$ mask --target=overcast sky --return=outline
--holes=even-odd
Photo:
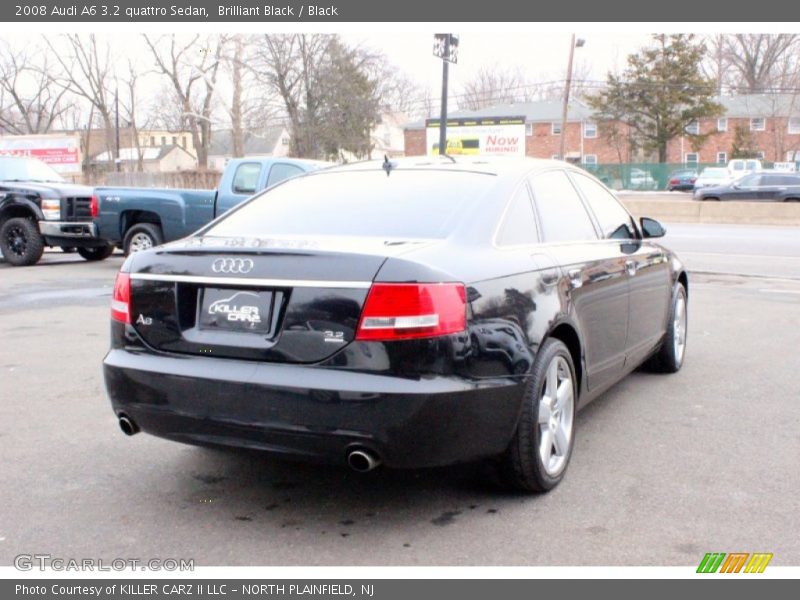
[[[522,67],[531,79],[543,81],[565,79],[570,41],[570,33],[480,33],[469,32],[460,34],[458,65],[449,70],[454,89],[459,89],[481,66],[508,65]],[[393,63],[415,77],[421,85],[429,86],[438,98],[440,92],[442,72],[441,61],[432,56],[433,34],[429,32],[389,34],[347,34],[346,39],[382,50],[388,55]],[[590,70],[589,78],[603,80],[609,70],[625,67],[626,56],[651,42],[650,34],[622,33],[576,33],[577,37],[586,39],[585,46],[576,50],[575,60],[585,64]]]

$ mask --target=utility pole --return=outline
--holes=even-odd
[[[569,98],[572,76],[574,52],[576,47],[582,47],[586,41],[581,38],[576,39],[575,34],[571,34],[571,38],[570,49],[563,101],[559,156],[561,160],[565,160],[565,150],[568,107]]]
[[[115,141],[116,155],[115,157],[116,171],[121,171],[120,143],[120,137],[119,114],[119,103],[118,86],[115,91]]]
[[[447,152],[446,140],[447,111],[448,93],[449,67],[450,61],[457,65],[457,55],[459,38],[452,34],[434,34],[434,55],[441,58],[443,63],[442,88],[440,120],[439,129],[439,155],[445,155]]]

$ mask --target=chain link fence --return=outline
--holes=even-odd
[[[669,180],[686,172],[698,175],[707,167],[724,168],[726,164],[708,163],[689,164],[673,163],[627,163],[623,164],[615,164],[579,165],[594,175],[609,187],[616,190],[657,191],[665,191],[669,189]],[[763,162],[764,168],[771,168],[772,163]]]

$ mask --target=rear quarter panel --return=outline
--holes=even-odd
[[[118,188],[111,187],[99,187],[95,192],[100,202],[100,212],[96,221],[101,237],[113,242],[120,242],[129,224],[131,215],[141,212],[151,213],[158,217],[166,242],[178,239],[190,234],[212,219],[216,192],[204,190]]]

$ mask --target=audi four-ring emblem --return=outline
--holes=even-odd
[[[245,274],[250,272],[253,268],[254,264],[251,259],[229,258],[218,258],[212,264],[212,271],[215,273],[238,274]]]

